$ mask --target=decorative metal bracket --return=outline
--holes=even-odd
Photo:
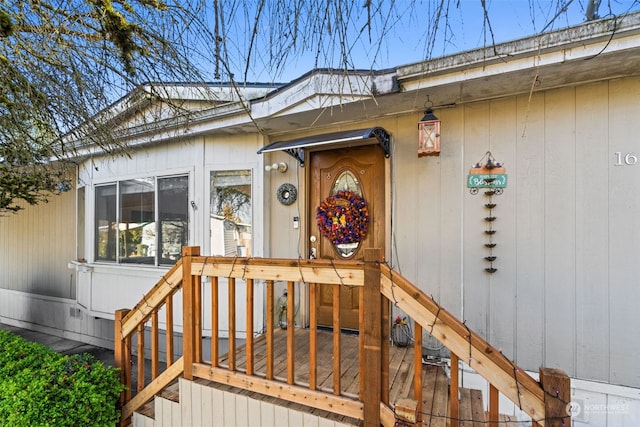
[[[305,149],[303,148],[290,148],[292,149],[288,149],[284,150],[285,152],[296,159],[299,163],[300,167],[304,167],[305,159]]]
[[[375,136],[384,152],[386,158],[390,158],[390,135],[385,129],[380,127],[375,127],[371,132],[372,136]]]

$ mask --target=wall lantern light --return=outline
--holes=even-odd
[[[424,116],[418,124],[419,136],[418,157],[429,156],[438,156],[440,153],[440,121],[433,113],[432,109],[430,108],[425,111]]]
[[[283,162],[279,162],[281,163],[274,163],[270,165],[266,165],[265,167],[265,171],[269,172],[270,171],[276,171],[281,173],[285,173],[288,169],[288,165]]]

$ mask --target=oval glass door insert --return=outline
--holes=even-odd
[[[330,196],[334,195],[340,191],[350,191],[362,197],[362,190],[357,176],[351,170],[346,170],[340,174],[334,183]],[[339,256],[346,259],[352,257],[356,252],[361,242],[352,242],[350,243],[333,244],[334,247]]]

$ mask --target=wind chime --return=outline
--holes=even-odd
[[[507,182],[506,170],[502,163],[496,161],[491,152],[489,150],[478,163],[472,166],[469,172],[467,184],[471,194],[476,195],[482,189],[486,198],[484,206],[487,212],[484,218],[486,225],[484,232],[488,240],[484,245],[489,252],[484,258],[490,265],[483,270],[490,274],[496,273],[497,269],[494,264],[497,258],[493,251],[497,244],[494,240],[494,236],[497,230],[494,227],[496,217],[493,210],[497,207],[494,197],[502,194]]]

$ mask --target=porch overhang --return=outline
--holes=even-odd
[[[381,127],[373,127],[364,129],[350,130],[341,131],[309,136],[286,141],[277,141],[269,144],[261,148],[257,153],[261,154],[269,152],[283,151],[295,158],[299,163],[302,168],[305,162],[305,149],[312,147],[322,147],[331,148],[350,147],[371,144],[371,139],[375,139],[383,150],[387,159],[390,155],[390,133]]]

